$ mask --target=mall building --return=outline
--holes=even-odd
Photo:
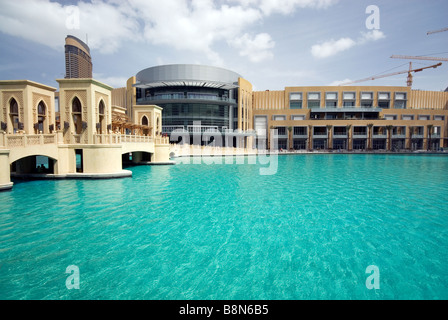
[[[127,81],[126,87],[114,89],[112,93],[112,104],[122,107],[133,122],[142,124],[143,118],[135,118],[135,109],[142,105],[156,105],[162,108],[162,134],[170,135],[174,130],[205,136],[211,132],[234,135],[229,146],[257,148],[266,147],[287,150],[320,150],[324,149],[361,150],[437,150],[448,147],[448,92],[414,90],[405,86],[343,86],[287,87],[283,90],[252,91],[252,84],[237,73],[221,68],[200,65],[177,64],[151,67],[141,71]],[[201,144],[211,144],[208,139],[204,138]],[[171,139],[175,144],[178,139]]]

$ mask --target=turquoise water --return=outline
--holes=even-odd
[[[89,181],[85,180],[35,181],[15,184],[12,191],[0,193],[0,299],[437,299],[448,299],[448,178],[448,157],[423,155],[300,155],[278,157],[278,172],[274,175],[259,176],[260,164],[247,164],[221,165],[192,165],[179,164],[175,166],[133,167],[133,178]],[[70,265],[78,265],[80,273],[80,289],[67,290],[65,269]],[[367,289],[366,280],[369,275],[365,269],[370,265],[378,266],[380,289]]]

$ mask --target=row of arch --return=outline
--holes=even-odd
[[[73,122],[75,127],[74,130],[75,134],[81,134],[84,129],[83,125],[82,106],[81,102],[78,97],[75,96],[72,101],[71,110]],[[103,133],[106,116],[105,111],[105,102],[101,99],[98,106],[99,120],[97,127],[97,132],[101,134]]]
[[[20,121],[19,108],[19,104],[15,98],[11,98],[9,102],[9,115],[10,125],[13,132],[17,132],[19,130],[23,130],[25,125]],[[37,109],[37,123],[34,124],[34,128],[36,132],[45,132],[45,129],[47,117],[47,107],[42,99],[38,104]],[[1,129],[6,131],[8,126],[7,123],[2,123],[2,127]]]

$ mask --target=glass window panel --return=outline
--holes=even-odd
[[[308,99],[311,100],[316,100],[320,99],[320,93],[308,93]]]
[[[300,93],[290,93],[290,100],[302,100],[302,94]]]
[[[308,101],[308,108],[320,108],[320,101]]]
[[[371,92],[365,92],[361,93],[361,99],[364,100],[372,100],[373,98],[373,93]]]
[[[396,93],[395,95],[395,99],[401,100],[405,100],[406,98],[406,94],[404,93]]]
[[[344,92],[343,95],[343,99],[346,100],[351,100],[355,99],[355,93],[351,92]]]
[[[379,93],[378,98],[378,99],[382,100],[386,100],[390,99],[390,94],[388,93]]]
[[[290,101],[290,108],[293,109],[301,109],[302,107],[302,102],[300,101]]]
[[[326,94],[326,99],[329,100],[337,100],[337,93],[331,92],[327,93]]]

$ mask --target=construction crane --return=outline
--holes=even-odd
[[[400,74],[408,73],[407,82],[407,86],[410,87],[412,86],[413,78],[412,73],[419,72],[423,71],[425,69],[432,68],[436,68],[442,65],[441,61],[437,64],[429,66],[416,69],[412,69],[412,64],[410,61],[409,66],[409,70],[396,72],[377,76],[370,77],[358,80],[347,82],[338,85],[341,86],[371,80],[387,77]]]
[[[440,61],[448,61],[448,58],[429,57],[421,56],[415,56],[397,55],[393,55],[389,58],[402,59],[406,59],[411,60],[409,59],[419,60],[423,60]]]
[[[445,28],[441,29],[432,31],[428,31],[427,34],[428,35],[441,32],[448,31],[448,28]]]

